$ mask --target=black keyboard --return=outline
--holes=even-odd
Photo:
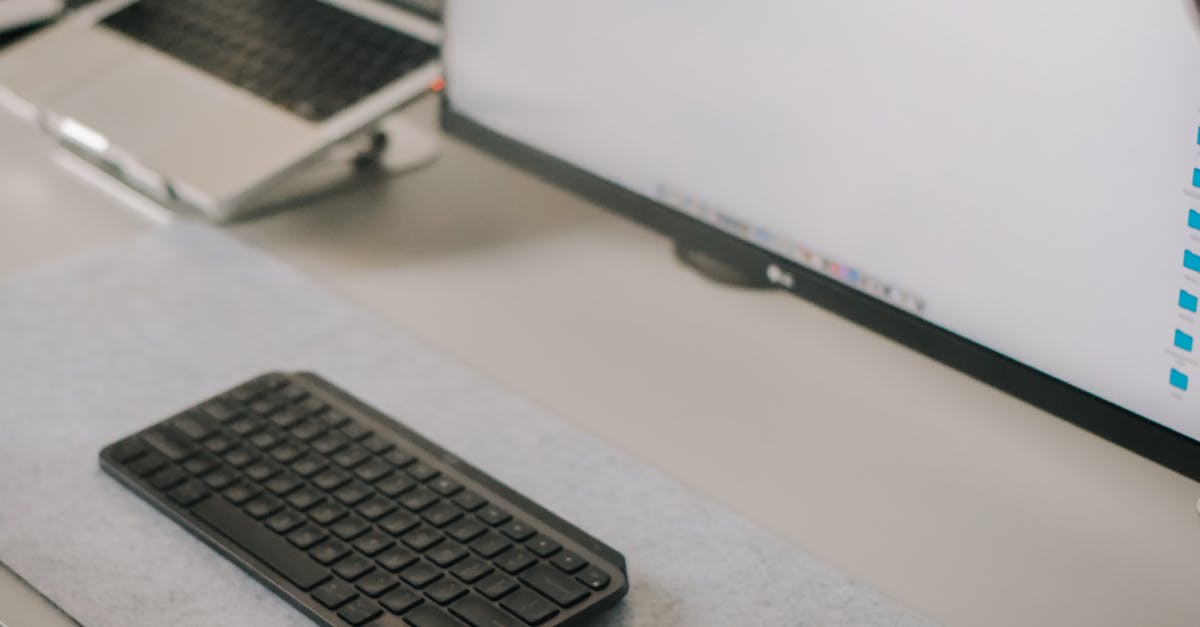
[[[438,56],[435,46],[318,0],[140,0],[102,20],[103,25],[312,121],[325,120]]]
[[[624,556],[451,454],[357,400],[314,374],[265,374],[105,448],[100,455],[102,468],[321,625],[441,627],[519,627],[529,625],[578,625],[619,600],[627,591]]]

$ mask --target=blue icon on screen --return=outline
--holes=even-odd
[[[1180,290],[1179,295],[1178,304],[1183,309],[1195,313],[1200,305],[1200,298],[1193,294],[1192,294],[1185,290]]]
[[[1200,211],[1193,209],[1189,209],[1188,223],[1190,228],[1200,230]]]
[[[1184,391],[1188,390],[1189,378],[1187,375],[1176,369],[1172,369],[1170,375],[1170,385]]]
[[[1194,340],[1192,336],[1180,330],[1175,330],[1174,345],[1178,348],[1184,351],[1191,352],[1194,344]]]
[[[1188,269],[1193,271],[1200,272],[1200,256],[1190,251],[1185,251],[1184,260],[1184,266]]]

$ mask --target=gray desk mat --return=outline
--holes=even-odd
[[[659,473],[571,427],[377,319],[341,301],[290,268],[207,227],[185,225],[132,240],[122,247],[32,271],[0,286],[0,559],[87,627],[103,626],[308,625],[307,619],[98,470],[97,453],[102,446],[248,377],[270,369],[316,370],[624,552],[628,560],[632,586],[625,601],[595,624],[672,626],[827,625],[919,625],[925,620]]]

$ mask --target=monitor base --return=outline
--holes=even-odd
[[[755,269],[740,267],[720,259],[700,248],[678,239],[675,243],[675,255],[678,260],[701,275],[710,280],[723,285],[745,289],[771,289],[777,287],[765,274]]]

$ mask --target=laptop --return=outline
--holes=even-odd
[[[328,150],[375,127],[381,118],[438,85],[441,71],[438,51],[442,30],[434,19],[438,5],[425,2],[417,6],[377,0],[101,0],[73,12],[58,23],[0,53],[0,104],[47,130],[66,145],[140,191],[165,204],[196,208],[214,220],[228,220],[253,209],[257,195],[323,156]]]

